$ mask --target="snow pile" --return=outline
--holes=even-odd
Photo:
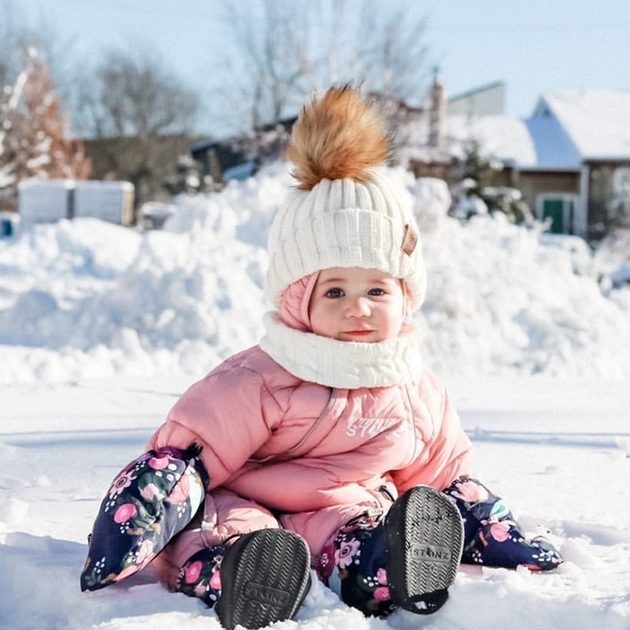
[[[268,307],[263,293],[268,225],[292,181],[284,165],[278,163],[249,180],[231,183],[220,195],[178,198],[176,211],[162,230],[143,234],[88,218],[38,226],[0,244],[0,382],[62,381],[87,376],[181,374],[201,375],[227,356],[257,342],[262,334],[261,316]],[[630,375],[630,357],[618,352],[618,347],[630,347],[630,291],[623,289],[604,296],[582,260],[576,267],[576,253],[547,240],[543,244],[537,231],[516,227],[496,218],[479,218],[465,225],[445,216],[451,200],[443,181],[414,179],[397,169],[415,199],[429,277],[428,300],[416,319],[424,335],[426,362],[443,373],[598,375],[621,377]]]
[[[562,376],[595,375],[619,378],[630,375],[630,362],[627,353],[619,353],[619,347],[630,347],[630,290],[612,292],[609,297],[603,296],[583,250],[558,247],[557,242],[537,232],[508,224],[499,213],[493,218],[479,216],[466,225],[450,220],[443,221],[435,232],[425,237],[424,244],[430,282],[427,300],[418,321],[424,332],[424,341],[431,364],[441,373],[491,374],[513,373]]]

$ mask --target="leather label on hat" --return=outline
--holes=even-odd
[[[418,234],[411,224],[407,224],[405,227],[405,231],[402,244],[401,249],[406,255],[411,255],[415,249],[419,238]]]

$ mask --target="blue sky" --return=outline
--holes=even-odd
[[[428,42],[430,46],[430,63],[439,65],[449,96],[501,79],[507,82],[507,114],[528,116],[541,92],[559,89],[590,89],[601,88],[630,90],[630,0],[408,0],[429,17]],[[17,0],[17,4],[32,21],[43,15],[59,34],[75,39],[74,53],[88,59],[105,47],[137,45],[156,50],[170,67],[191,82],[201,83],[208,67],[207,62],[219,37],[214,0]]]

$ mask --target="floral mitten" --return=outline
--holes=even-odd
[[[462,562],[466,563],[514,569],[518,566],[524,566],[533,571],[545,571],[554,569],[563,562],[561,555],[552,543],[540,535],[527,542],[523,529],[515,519],[503,499],[492,494],[485,486],[475,479],[464,476],[455,480],[444,492],[454,499],[464,521],[465,537]]]
[[[167,447],[145,453],[125,467],[114,480],[102,503],[89,538],[88,556],[81,577],[81,590],[97,590],[111,583],[120,581],[142,569],[161,551],[168,542],[188,524],[202,503],[208,480],[206,471],[198,457],[200,451],[195,445],[185,451],[179,449]]]

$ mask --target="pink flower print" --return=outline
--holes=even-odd
[[[110,489],[109,494],[109,498],[113,499],[117,496],[126,488],[130,486],[132,482],[136,477],[128,471],[124,471],[115,479]]]
[[[491,537],[498,542],[503,542],[509,539],[510,526],[508,522],[500,522],[498,523],[492,523],[489,528],[489,532]]]
[[[185,582],[189,584],[196,583],[200,576],[202,569],[202,561],[195,561],[189,565],[186,569],[185,574]]]
[[[211,588],[216,589],[214,590],[220,591],[221,589],[221,583],[220,572],[218,569],[212,572],[209,584]]]
[[[387,574],[385,569],[383,568],[379,568],[377,572],[376,578],[378,583],[382,585],[387,585]]]
[[[332,562],[334,555],[334,546],[331,544],[327,544],[322,552],[320,557],[318,569],[317,568],[318,573],[323,579],[327,579],[332,573],[335,568],[334,562]]]
[[[159,458],[152,457],[148,462],[149,467],[155,470],[162,470],[168,466],[170,459],[167,455]]]
[[[378,586],[374,591],[374,599],[378,601],[387,601],[391,600],[390,592],[388,587],[384,586]]]
[[[137,509],[134,504],[130,503],[126,503],[119,506],[114,515],[114,521],[120,524],[130,520],[132,518],[137,515]]]
[[[140,493],[143,498],[148,501],[152,501],[157,498],[158,500],[163,498],[164,496],[156,485],[152,483],[150,483],[140,490]]]
[[[472,480],[468,480],[456,484],[456,489],[451,493],[456,497],[469,503],[475,503],[482,502],[488,499],[489,495],[486,489]]]
[[[374,591],[374,598],[378,601],[387,601],[391,600],[391,595],[389,589],[387,585],[387,574],[385,568],[379,568],[376,575],[376,580],[381,586],[376,587]]]
[[[190,485],[188,475],[183,475],[178,482],[173,488],[170,494],[166,497],[166,501],[172,504],[179,504],[183,503],[188,499],[190,492]]]
[[[350,565],[355,555],[359,552],[360,546],[360,542],[354,539],[342,543],[339,549],[335,551],[335,562],[339,568],[343,569]]]

